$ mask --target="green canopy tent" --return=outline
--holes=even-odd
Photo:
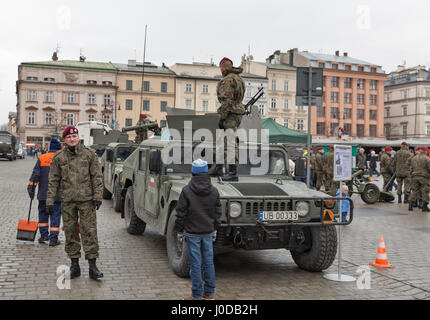
[[[267,119],[262,119],[263,124],[263,128],[269,130],[269,143],[283,143],[298,144],[302,144],[306,145],[307,141],[307,134],[287,128],[279,124],[274,120],[270,118],[265,118]]]

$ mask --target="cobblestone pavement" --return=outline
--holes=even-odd
[[[380,235],[384,235],[389,260],[396,268],[384,270],[371,267],[371,289],[358,289],[356,282],[345,283],[330,281],[323,278],[324,273],[337,273],[337,261],[323,273],[311,273],[300,270],[293,261],[289,252],[285,250],[275,250],[248,252],[241,251],[217,256],[215,260],[217,281],[216,298],[222,300],[260,299],[264,300],[291,299],[430,299],[430,274],[429,270],[430,252],[430,215],[419,212],[408,213],[406,204],[386,203],[366,205],[355,194],[353,198],[357,208],[354,223],[343,228],[342,273],[358,277],[357,269],[375,260]],[[29,203],[26,187],[35,159],[26,159],[13,162],[0,161],[0,200],[2,204],[0,211],[0,299],[160,299],[178,299],[190,292],[191,283],[189,279],[181,279],[174,275],[168,267],[165,238],[149,229],[141,236],[132,236],[127,233],[120,215],[114,212],[111,201],[103,201],[103,205],[98,214],[100,257],[98,264],[105,276],[102,281],[96,282],[88,279],[88,264],[81,258],[82,277],[71,281],[71,289],[60,290],[57,286],[57,267],[70,264],[64,250],[64,233],[59,234],[62,245],[55,247],[33,243],[24,243],[16,240],[17,220],[27,218]],[[33,219],[37,219],[37,204],[33,203]]]

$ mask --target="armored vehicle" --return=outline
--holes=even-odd
[[[348,222],[339,222],[338,199],[321,192],[308,189],[305,183],[293,181],[288,171],[288,152],[284,145],[268,145],[268,168],[258,174],[253,173],[257,166],[249,161],[238,165],[239,182],[225,182],[219,177],[212,178],[212,183],[219,191],[222,204],[221,225],[217,232],[214,250],[219,253],[239,249],[251,250],[274,249],[286,249],[290,251],[295,262],[300,268],[312,272],[318,272],[330,267],[335,258],[337,249],[337,236],[335,225],[352,223],[353,213],[353,202],[347,199],[351,204],[351,213]],[[191,162],[184,161],[204,142],[169,141],[152,139],[143,141],[124,163],[121,179],[122,193],[125,199],[122,216],[127,230],[130,234],[139,235],[144,233],[146,226],[166,236],[166,242],[169,265],[175,274],[186,278],[189,274],[189,262],[187,249],[185,243],[180,241],[174,229],[176,218],[175,207],[182,189],[191,180]],[[261,151],[262,144],[240,144],[239,152]],[[166,154],[176,153],[181,155],[181,163],[163,161]]]
[[[0,158],[4,158],[8,159],[12,161],[16,160],[17,156],[18,148],[17,140],[16,136],[13,135],[7,131],[0,131]]]
[[[123,200],[121,196],[120,176],[123,168],[123,163],[137,147],[137,144],[127,143],[111,143],[106,148],[101,159],[101,164],[103,176],[103,199],[111,199],[113,195],[113,206],[115,211],[119,212],[122,210]]]

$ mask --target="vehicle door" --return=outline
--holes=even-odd
[[[159,198],[160,176],[162,164],[161,163],[161,151],[156,149],[151,149],[148,157],[149,161],[152,165],[148,164],[148,170],[146,179],[145,190],[145,208],[147,213],[157,218],[159,211]]]
[[[106,149],[106,160],[104,170],[104,180],[105,186],[111,189],[112,185],[112,174],[113,166],[114,152],[113,150],[109,148],[110,149]]]
[[[149,149],[140,149],[139,154],[137,170],[135,173],[134,192],[134,200],[136,205],[137,203],[137,208],[144,210],[146,209],[145,197],[146,189],[146,181],[148,162],[147,160],[149,155]]]

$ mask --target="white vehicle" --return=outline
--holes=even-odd
[[[112,130],[108,125],[101,122],[91,121],[87,121],[89,122],[79,122],[76,126],[79,132],[79,136],[81,141],[85,146],[89,147],[89,146],[93,145],[93,130],[96,129],[102,129],[107,133],[111,131]]]

